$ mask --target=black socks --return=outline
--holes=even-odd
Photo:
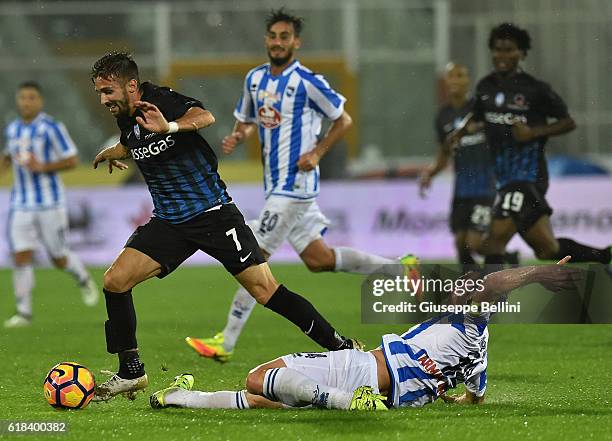
[[[570,239],[564,238],[557,238],[560,247],[557,257],[559,260],[568,255],[572,256],[571,262],[596,262],[604,264],[609,264],[611,260],[611,255],[610,248],[599,249],[580,244]]]
[[[144,367],[144,363],[140,362],[138,351],[136,350],[130,350],[130,351],[119,352],[119,370],[117,374],[120,377],[126,379],[132,379],[140,377],[145,374]]]
[[[144,365],[140,362],[137,350],[138,346],[136,336],[136,329],[137,321],[132,297],[131,290],[124,293],[114,293],[104,289],[108,319],[105,323],[107,350],[110,353],[118,353],[120,363],[119,376],[127,379],[136,378],[144,374]]]
[[[331,351],[341,349],[345,344],[345,339],[339,335],[335,330],[321,315],[308,300],[292,292],[281,284],[265,305],[265,307],[283,316],[300,328],[304,333],[321,346]]]

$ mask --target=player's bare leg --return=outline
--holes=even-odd
[[[308,245],[300,254],[300,258],[312,272],[324,272],[329,271],[344,272],[367,275],[377,271],[390,276],[404,276],[405,270],[400,259],[391,259],[368,253],[363,251],[348,247],[337,247],[331,248],[325,243],[323,239],[312,240]]]
[[[504,218],[502,219],[493,219],[491,225],[489,233],[485,238],[482,245],[482,249],[485,255],[485,272],[491,272],[503,268],[505,250],[508,243],[516,233],[517,229],[512,218]]]
[[[334,271],[336,267],[336,256],[334,250],[328,246],[321,238],[317,240],[313,241],[304,249],[300,255],[300,257],[310,271],[317,273],[319,272]]]
[[[14,253],[13,285],[16,304],[16,313],[4,322],[4,327],[9,328],[16,328],[30,325],[32,316],[32,292],[34,285],[34,273],[32,264],[33,254],[33,250],[26,250]]]
[[[178,376],[170,387],[154,393],[150,400],[152,407],[157,408],[173,407],[196,408],[223,408],[238,409],[261,408],[303,407],[312,405],[316,407],[340,409],[347,410],[353,406],[354,398],[362,388],[358,388],[356,392],[346,391],[320,383],[296,370],[288,368],[282,358],[279,358],[263,364],[250,371],[246,380],[247,391],[224,391],[208,392],[192,391],[193,377],[189,373]],[[384,407],[380,395],[370,394],[370,410],[378,410]]]
[[[124,248],[104,275],[104,290],[108,319],[105,324],[107,347],[108,352],[118,354],[119,360],[119,371],[108,380],[97,387],[94,401],[105,401],[120,393],[129,393],[129,398],[133,398],[133,392],[146,388],[148,381],[143,364],[139,358],[136,336],[136,315],[133,303],[131,289],[139,283],[157,275],[161,272],[160,264],[145,254],[133,248]]]
[[[479,233],[471,230],[457,230],[454,235],[454,239],[455,247],[459,261],[462,266],[462,272],[465,273],[476,270],[478,266],[473,256],[473,255],[478,249],[483,236]]]
[[[544,215],[522,236],[534,251],[538,259],[547,260],[558,260],[567,255],[572,255],[572,262],[597,262],[605,264],[609,264],[612,259],[610,247],[599,249],[578,243],[571,239],[565,238],[555,238],[549,216]]]
[[[68,251],[65,256],[51,258],[53,264],[55,268],[65,271],[76,280],[80,288],[83,301],[87,306],[95,306],[99,300],[99,290],[97,285],[94,281],[77,255],[70,251]]]

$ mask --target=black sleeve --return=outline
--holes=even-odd
[[[174,121],[184,115],[190,108],[194,107],[205,108],[201,101],[191,97],[186,96],[176,92],[171,89],[165,89],[159,94],[158,101],[156,104],[164,116],[169,121]]]
[[[483,89],[483,79],[477,85],[472,107],[473,119],[476,121],[484,121],[484,105],[483,94],[484,96]]]
[[[438,111],[438,112],[435,119],[435,127],[436,135],[438,143],[442,144],[445,141],[446,137],[446,133],[445,133],[441,119],[441,111]]]
[[[548,117],[559,119],[569,116],[567,105],[559,95],[554,91],[550,85],[541,81],[538,87],[539,93],[539,107],[544,114]]]

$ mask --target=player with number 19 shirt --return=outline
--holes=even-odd
[[[611,247],[599,249],[584,245],[567,238],[555,238],[550,221],[552,211],[545,198],[548,185],[548,175],[544,148],[548,137],[561,135],[574,129],[575,125],[562,98],[546,83],[524,72],[519,63],[526,55],[531,46],[531,39],[528,32],[510,23],[503,23],[491,30],[489,41],[494,71],[482,79],[477,86],[473,115],[462,127],[449,136],[449,143],[455,143],[472,125],[467,123],[477,121],[483,123],[488,145],[493,153],[498,192],[493,211],[493,219],[489,235],[483,246],[486,256],[485,263],[495,265],[503,264],[505,247],[517,231],[534,251],[538,259],[559,259],[566,255],[571,255],[574,262],[597,262],[608,264],[611,260]]]

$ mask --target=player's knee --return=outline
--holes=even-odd
[[[65,269],[67,265],[67,258],[65,257],[61,257],[59,258],[52,258],[52,262],[55,267],[59,269]]]
[[[551,245],[547,245],[545,246],[541,246],[534,249],[534,253],[535,253],[537,258],[541,260],[552,260],[556,258],[559,251],[558,248]]]
[[[257,368],[248,373],[246,380],[246,388],[249,393],[254,394],[260,395],[263,391],[263,385],[265,373],[265,369]]]
[[[132,288],[130,281],[126,274],[121,271],[111,267],[105,273],[103,282],[105,290],[112,292],[118,293],[122,293],[127,291]]]

